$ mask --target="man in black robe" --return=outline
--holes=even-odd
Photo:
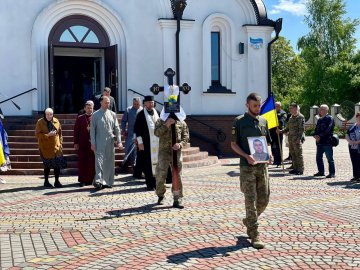
[[[153,190],[156,188],[155,171],[158,160],[158,137],[154,136],[155,122],[159,117],[157,112],[154,107],[154,96],[145,96],[144,101],[144,109],[138,112],[135,122],[134,127],[134,132],[138,147],[137,151],[137,165],[142,165],[142,169],[145,175],[146,186],[148,190]]]

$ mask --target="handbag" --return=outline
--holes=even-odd
[[[331,139],[331,144],[334,148],[335,147],[339,145],[339,138],[337,134],[332,134]]]

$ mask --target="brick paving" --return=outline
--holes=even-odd
[[[336,179],[312,178],[311,174],[316,173],[314,140],[308,137],[305,143],[305,176],[284,175],[281,169],[270,166],[271,186],[271,197],[269,206],[259,221],[262,238],[267,244],[264,250],[256,250],[250,246],[241,220],[244,216],[244,198],[239,189],[239,177],[238,159],[221,159],[222,165],[184,170],[185,209],[179,210],[171,207],[172,202],[168,192],[164,205],[157,206],[155,192],[146,192],[143,180],[135,180],[129,175],[117,175],[114,189],[107,189],[96,192],[90,187],[77,187],[75,177],[61,177],[64,189],[45,189],[41,187],[43,179],[33,176],[1,176],[8,182],[0,185],[0,269],[103,269],[220,269],[360,269],[360,216],[359,209],[360,183],[350,183],[351,169],[346,143],[342,140],[340,146],[334,149],[337,174]]]

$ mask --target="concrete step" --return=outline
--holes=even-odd
[[[208,158],[201,160],[185,162],[183,164],[183,168],[194,168],[207,166],[218,165],[219,163],[219,161],[217,157],[215,156],[209,156]]]
[[[189,162],[202,160],[208,158],[208,153],[206,152],[199,152],[197,153],[183,156],[183,162]]]
[[[42,160],[39,154],[31,155],[16,155],[12,154],[11,157],[11,163],[14,162],[30,162],[28,163],[35,162],[42,162]],[[77,154],[64,154],[65,158],[66,156],[67,161],[73,161],[77,162],[78,157]],[[115,160],[122,161],[124,156],[124,153],[115,153]]]
[[[40,162],[11,162],[12,171],[14,169],[44,169],[43,162],[39,161]],[[77,161],[68,161],[67,164],[68,166],[66,167],[71,168],[77,168]],[[115,160],[115,167],[119,167],[122,161],[120,160]]]

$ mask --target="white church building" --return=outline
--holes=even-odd
[[[164,72],[168,67],[176,71],[177,63],[179,67],[180,84],[187,83],[193,88],[189,94],[181,96],[181,104],[188,115],[235,115],[245,112],[245,97],[251,92],[257,92],[266,98],[269,90],[269,68],[268,47],[273,38],[276,22],[268,19],[263,0],[72,0],[1,0],[0,19],[0,102],[29,90],[34,89],[13,99],[20,109],[10,101],[0,104],[4,116],[31,115],[52,106],[56,113],[73,113],[82,108],[83,101],[90,95],[100,94],[105,86],[111,87],[119,112],[124,111],[127,106],[131,105],[133,96],[139,96],[129,88],[143,95],[151,94],[149,88],[155,83],[162,85],[166,83]],[[176,12],[180,3],[184,9],[181,19]],[[161,92],[155,99],[162,102]],[[178,29],[178,51],[176,35]],[[62,98],[66,93],[70,98]]]

